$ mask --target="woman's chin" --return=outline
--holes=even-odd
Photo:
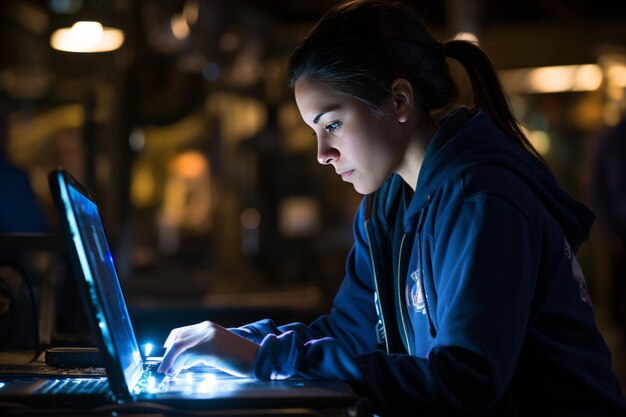
[[[352,184],[356,192],[362,195],[368,195],[376,191],[378,187],[375,188],[370,186],[366,186],[357,182]]]

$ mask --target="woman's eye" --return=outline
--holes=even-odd
[[[335,121],[325,126],[325,128],[329,133],[333,133],[337,130],[342,126],[342,122],[340,121]]]

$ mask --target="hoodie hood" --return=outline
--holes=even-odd
[[[462,107],[442,122],[429,144],[419,175],[415,192],[405,216],[405,222],[413,223],[420,210],[427,204],[431,197],[444,183],[457,174],[469,168],[482,165],[496,166],[507,169],[526,182],[560,225],[571,247],[576,251],[582,242],[588,239],[591,227],[595,219],[595,214],[561,188],[557,183],[553,175],[543,163],[507,136],[494,125],[487,113],[481,110],[473,113],[466,107]]]

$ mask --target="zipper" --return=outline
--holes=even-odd
[[[437,334],[431,315],[428,300],[427,293],[425,287],[425,280],[423,274],[419,282],[424,299],[425,309],[428,322],[430,335],[434,338]],[[422,267],[421,252],[421,240],[419,236],[421,229],[424,215],[424,211],[422,210],[419,217],[418,224],[416,230],[418,235],[417,244],[417,251],[419,258],[419,268],[423,271]]]
[[[402,255],[404,242],[406,237],[406,233],[403,233],[403,235],[400,246],[398,260],[398,269],[397,278],[398,282],[397,284],[398,298],[398,302],[400,305],[400,319],[404,336],[407,352],[409,354],[411,354],[411,350],[405,321],[403,300],[402,294],[401,281],[401,275],[402,271],[401,264]]]
[[[376,266],[374,260],[372,244],[370,237],[368,228],[369,220],[366,220],[364,224],[365,232],[368,239],[370,256],[371,259],[375,290],[374,295],[374,301],[377,314],[378,318],[378,322],[376,327],[376,331],[377,339],[381,338],[384,340],[387,353],[389,354],[390,352],[388,339],[386,335],[386,330],[382,307],[378,294],[379,292],[378,285],[378,281],[376,273]],[[381,333],[381,329],[379,329],[379,325],[382,329],[382,336]]]

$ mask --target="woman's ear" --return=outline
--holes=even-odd
[[[414,101],[412,85],[409,81],[403,78],[398,78],[392,83],[391,90],[394,106],[395,116],[399,122],[404,123],[408,120],[414,109]]]

